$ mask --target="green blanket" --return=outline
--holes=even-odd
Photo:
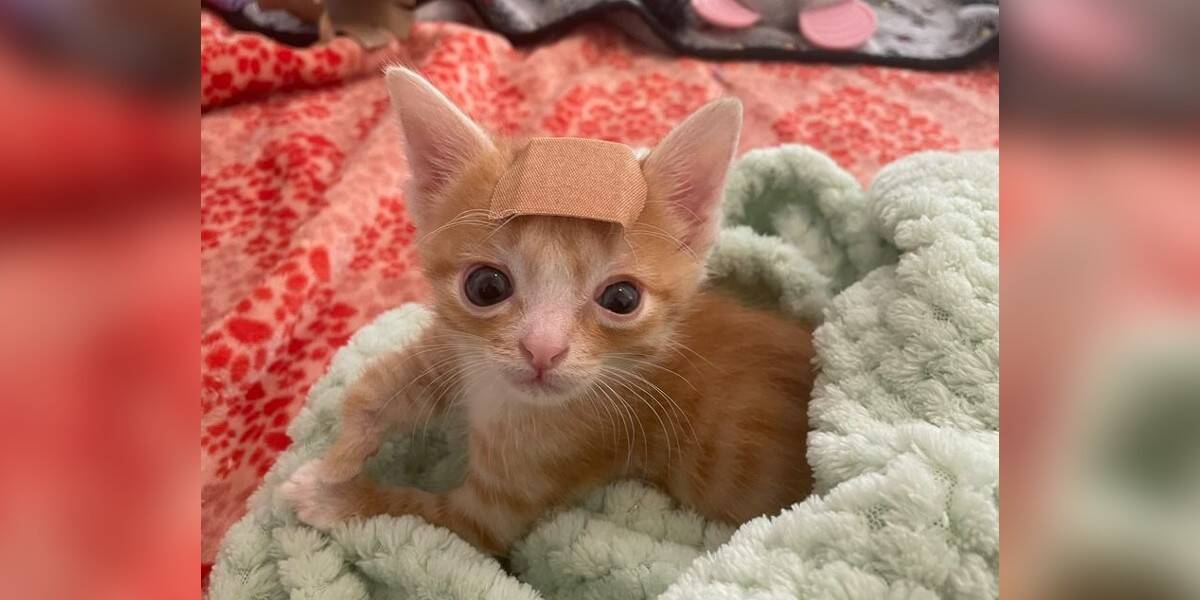
[[[414,517],[380,517],[344,524],[326,535],[300,523],[274,491],[300,464],[319,455],[334,436],[341,393],[373,355],[413,341],[430,317],[424,308],[410,304],[382,315],[339,351],[290,429],[295,444],[278,460],[251,501],[248,514],[227,533],[212,574],[209,597],[214,600],[285,598],[357,599],[378,598],[671,598],[998,598],[999,523],[998,153],[919,154],[886,166],[866,193],[827,157],[801,146],[751,151],[733,168],[727,190],[726,227],[709,264],[714,281],[758,302],[820,322],[814,338],[821,371],[810,406],[809,460],[818,484],[813,496],[777,515],[755,519],[734,531],[680,508],[658,491],[636,482],[619,482],[595,492],[580,505],[549,514],[515,548],[507,566],[485,556],[449,532]],[[462,443],[451,426],[396,435],[368,465],[369,473],[387,481],[436,489],[451,486],[463,470]]]

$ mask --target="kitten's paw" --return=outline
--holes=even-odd
[[[350,504],[348,495],[351,491],[345,485],[331,484],[322,478],[322,466],[320,461],[311,461],[299,467],[279,489],[280,494],[295,511],[299,519],[305,523],[320,530],[328,530],[338,523],[354,516]]]

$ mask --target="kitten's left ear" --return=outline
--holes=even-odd
[[[683,219],[686,227],[683,242],[700,254],[706,252],[715,238],[720,222],[720,208],[727,173],[736,151],[742,120],[742,105],[736,98],[725,98],[711,102],[700,109],[670,132],[643,162],[643,172],[651,188],[670,204],[676,215]]]
[[[405,138],[405,149],[414,187],[408,199],[410,212],[419,229],[428,226],[437,196],[455,177],[459,176],[471,160],[495,149],[486,133],[440,91],[415,71],[401,67],[388,67],[385,78],[393,105],[400,118]]]

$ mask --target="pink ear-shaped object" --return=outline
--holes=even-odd
[[[803,10],[799,14],[799,30],[809,42],[818,47],[835,50],[847,50],[859,47],[871,38],[877,28],[877,17],[873,8],[861,0],[846,0],[845,2]]]
[[[709,23],[718,27],[730,29],[739,29],[748,27],[759,21],[760,15],[738,3],[737,0],[691,0],[692,7],[700,17]]]

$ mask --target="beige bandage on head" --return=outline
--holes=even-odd
[[[638,160],[629,146],[605,141],[573,138],[534,138],[518,152],[512,164],[497,184],[493,192],[489,213],[492,220],[517,215],[538,215],[571,217],[612,222],[628,227],[637,220],[645,205],[647,186]]]

